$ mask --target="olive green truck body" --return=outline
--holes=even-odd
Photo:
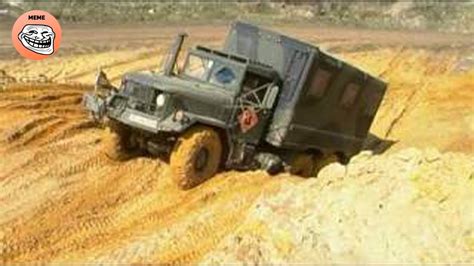
[[[265,139],[274,146],[293,149],[306,149],[310,148],[322,150],[326,152],[338,152],[351,156],[360,150],[380,104],[387,86],[385,82],[351,65],[312,45],[278,33],[260,28],[246,23],[236,22],[231,28],[226,40],[224,51],[229,53],[242,55],[256,61],[270,66],[278,72],[282,82],[280,94]]]
[[[219,50],[199,46],[189,49],[184,58],[179,55],[186,34],[179,34],[171,48],[162,72],[132,72],[124,75],[120,87],[116,88],[107,81],[102,72],[97,81],[97,88],[107,88],[109,92],[105,96],[91,93],[85,95],[84,100],[86,107],[96,119],[112,121],[121,134],[120,143],[146,150],[153,154],[163,153],[172,155],[173,151],[181,149],[179,144],[189,140],[191,135],[214,136],[218,133],[220,144],[196,145],[202,151],[190,150],[188,161],[196,160],[200,166],[185,172],[177,159],[173,168],[178,173],[193,173],[182,175],[181,180],[195,184],[213,175],[217,169],[205,170],[209,159],[215,167],[216,159],[226,169],[263,169],[275,173],[287,168],[304,168],[305,175],[310,175],[314,160],[328,155],[336,155],[342,161],[346,161],[361,149],[386,90],[386,83],[364,71],[337,58],[315,46],[278,33],[249,24],[237,22],[232,24],[223,49]],[[178,66],[179,58],[183,58],[183,66]]]

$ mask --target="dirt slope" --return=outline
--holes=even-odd
[[[320,263],[466,263],[474,261],[474,221],[472,201],[474,194],[474,163],[470,156],[453,153],[440,154],[437,150],[419,150],[411,148],[389,155],[372,156],[369,151],[355,157],[347,167],[337,164],[329,165],[321,171],[317,178],[296,184],[282,184],[274,194],[261,196],[255,203],[237,231],[227,237],[213,253],[206,255],[205,263],[217,264],[241,263],[254,264],[315,262]]]
[[[474,98],[474,72],[471,61],[469,68],[465,68],[466,55],[458,51],[445,52],[440,53],[423,49],[414,50],[401,47],[397,49],[382,49],[375,51],[347,53],[346,58],[382,76],[390,85],[371,131],[379,137],[396,142],[392,150],[407,147],[415,147],[424,148],[435,147],[442,151],[460,151],[472,154],[474,150],[474,120],[472,102]]]
[[[437,50],[406,46],[368,48],[355,39],[335,40],[329,35],[320,37],[325,47],[336,50],[345,58],[383,76],[391,85],[371,131],[383,140],[369,142],[369,147],[376,152],[386,151],[381,157],[370,157],[350,165],[348,175],[342,174],[342,168],[335,164],[322,171],[320,178],[308,181],[286,175],[270,177],[261,172],[226,172],[188,192],[179,191],[171,182],[168,166],[156,158],[142,156],[123,163],[112,162],[103,155],[101,129],[94,126],[80,107],[82,93],[91,89],[90,83],[99,64],[116,83],[124,71],[153,69],[165,50],[162,45],[134,49],[117,46],[83,52],[84,47],[73,48],[62,55],[44,61],[0,60],[1,76],[8,75],[19,82],[0,91],[0,262],[94,262],[151,263],[166,262],[189,263],[203,260],[220,262],[239,261],[302,261],[310,252],[317,251],[311,260],[324,262],[347,261],[394,261],[405,258],[409,261],[472,261],[472,190],[473,119],[472,104],[474,81],[468,51],[463,48]],[[249,252],[238,256],[243,244],[228,244],[240,236],[250,244]],[[427,163],[432,152],[424,152],[425,148],[435,148],[444,153]],[[213,45],[218,37],[206,31],[201,35]],[[391,220],[397,216],[414,218],[414,223],[404,226],[405,219]],[[368,252],[378,243],[388,244],[375,254]],[[311,31],[294,29],[296,35],[312,37]],[[288,208],[280,213],[267,204]],[[303,243],[295,235],[314,239]],[[364,33],[372,44],[377,36]],[[256,220],[268,225],[254,228]],[[424,231],[420,230],[422,224],[432,226]],[[421,151],[405,149],[417,146]],[[398,159],[408,153],[410,159]],[[304,220],[307,214],[315,221]],[[304,227],[316,230],[314,235]],[[348,253],[348,247],[353,247],[353,253]],[[340,217],[341,223],[332,223]],[[321,237],[321,246],[315,242]]]

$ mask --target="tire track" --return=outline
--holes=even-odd
[[[209,239],[208,244],[217,243],[227,232],[226,228],[232,231],[238,223],[240,216],[239,210],[245,211],[246,205],[235,204],[240,200],[251,204],[253,198],[258,196],[262,190],[262,184],[268,183],[266,179],[261,180],[261,174],[256,174],[259,178],[246,177],[240,176],[240,180],[236,178],[237,183],[227,180],[221,176],[209,181],[210,183],[190,194],[184,194],[182,200],[175,201],[177,206],[161,207],[162,203],[154,205],[156,209],[149,213],[144,218],[136,219],[136,222],[114,234],[115,239],[120,239],[120,233],[125,239],[117,242],[119,247],[109,254],[115,248],[109,247],[104,248],[104,254],[91,258],[91,261],[139,262],[138,258],[143,257],[145,254],[135,254],[134,251],[140,243],[145,242],[143,245],[151,248],[157,254],[162,254],[153,260],[147,260],[157,263],[187,261],[192,262],[210,247],[197,250],[193,253],[193,257],[181,257],[177,254],[186,253],[187,247],[195,246],[204,239]],[[214,215],[219,216],[206,219],[207,223],[195,228],[191,226],[203,213],[213,209],[213,206],[221,206],[222,203],[222,209],[213,210]],[[163,228],[160,237],[150,237],[151,244],[147,242],[146,237],[125,241],[135,230],[140,231],[145,235],[153,235],[157,228]],[[193,238],[189,244],[179,244],[175,247],[170,246],[178,239],[185,239],[196,233],[204,237]],[[175,233],[170,235],[167,228],[178,228]],[[126,260],[113,260],[117,256]],[[229,218],[224,214],[228,212],[230,216]],[[236,189],[229,192],[230,187]],[[222,191],[223,195],[218,194]]]
[[[55,220],[51,215],[60,218],[64,214],[72,215],[79,210],[87,210],[94,209],[96,213],[101,213],[101,216],[84,216],[87,221],[77,221],[73,220],[69,223],[61,221],[61,227],[58,227],[57,230],[47,230],[35,234],[37,241],[52,241],[54,244],[48,246],[47,250],[28,251],[28,257],[33,257],[44,258],[44,252],[50,254],[59,250],[65,252],[64,248],[74,250],[84,245],[82,239],[88,239],[90,235],[94,237],[91,238],[96,246],[99,237],[106,228],[111,227],[113,222],[113,216],[107,216],[108,209],[113,208],[127,198],[121,198],[121,194],[132,198],[137,195],[125,193],[130,190],[126,187],[118,191],[123,191],[122,194],[118,193],[109,185],[109,181],[117,182],[116,178],[112,179],[107,181],[100,186],[107,189],[112,195],[104,204],[103,201],[93,201],[97,197],[101,197],[105,191],[99,190],[91,194],[91,186],[86,191],[86,195],[77,195],[73,197],[79,201],[73,200],[65,203],[66,205],[58,209],[48,210],[45,215],[54,223]],[[120,170],[116,169],[120,173],[118,179],[126,179],[130,166],[117,166]],[[111,174],[110,165],[105,167],[97,169],[99,175],[104,177]],[[148,175],[149,171],[154,169],[149,169],[144,171],[141,175]],[[22,252],[18,252],[14,257],[22,256]],[[93,186],[98,185],[93,182],[88,185]],[[84,202],[83,198],[88,195],[88,199]],[[76,193],[85,193],[81,190]],[[19,245],[22,246],[28,245],[28,243]],[[69,236],[66,238],[63,236]]]
[[[18,125],[14,126],[14,128],[8,132],[5,133],[3,138],[3,142],[10,143],[16,141],[25,136],[39,126],[44,123],[47,123],[58,119],[58,117],[53,115],[46,115],[48,116],[36,117],[32,118]]]

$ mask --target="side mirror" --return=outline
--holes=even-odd
[[[279,87],[275,85],[270,85],[270,87],[271,88],[267,89],[266,93],[262,102],[262,105],[264,109],[269,109],[273,108],[273,106],[279,91]]]

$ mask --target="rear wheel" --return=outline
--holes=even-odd
[[[171,154],[170,161],[170,165],[175,183],[182,189],[189,189],[194,187],[216,174],[221,160],[222,152],[222,146],[220,138],[217,132],[209,127],[201,126],[196,126],[180,136]]]
[[[305,153],[299,153],[295,155],[291,161],[290,166],[290,172],[291,174],[300,176],[304,177],[308,177],[312,176],[313,172],[314,166],[313,156],[309,154]]]
[[[332,163],[337,162],[339,161],[338,156],[334,154],[323,154],[316,156],[316,157],[314,161],[314,172],[317,173],[323,168],[328,165]]]

